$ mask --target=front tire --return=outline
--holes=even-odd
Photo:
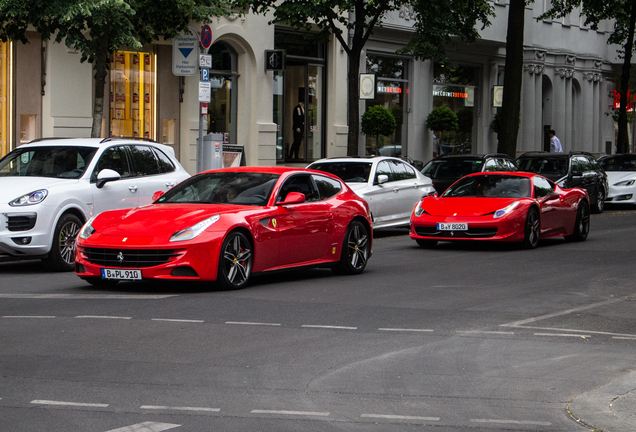
[[[234,290],[243,288],[248,282],[251,275],[253,260],[252,244],[245,235],[238,231],[232,231],[225,239],[222,245],[219,259],[217,280],[224,288]]]
[[[593,208],[594,213],[602,213],[604,209],[605,191],[601,188],[600,188],[597,194],[597,201]]]
[[[526,219],[524,230],[524,234],[523,246],[528,249],[533,249],[537,247],[539,241],[540,233],[540,223],[539,214],[536,208],[531,208],[528,212]]]
[[[67,213],[62,216],[58,221],[55,228],[51,249],[47,257],[42,260],[45,268],[50,271],[65,272],[74,270],[74,261],[75,239],[82,225],[80,219],[73,214]]]
[[[572,235],[566,236],[565,235],[565,239],[569,241],[584,241],[587,237],[589,233],[590,223],[590,214],[588,206],[585,201],[581,201],[578,208],[574,231]]]
[[[364,224],[359,221],[355,220],[350,223],[347,229],[342,246],[340,261],[334,269],[335,273],[352,275],[359,274],[365,269],[370,253],[370,237],[369,232]]]

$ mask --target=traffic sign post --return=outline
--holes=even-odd
[[[205,54],[199,56],[200,79],[199,86],[200,117],[199,122],[199,140],[197,148],[197,171],[200,172],[203,168],[203,136],[204,116],[208,114],[208,104],[211,100],[211,85],[209,81],[209,69],[212,65],[211,56],[206,53],[212,42],[212,32],[210,26],[206,24],[201,28],[200,37],[200,44]]]

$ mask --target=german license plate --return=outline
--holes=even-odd
[[[468,229],[467,223],[437,223],[437,229],[440,231],[467,231]]]
[[[142,280],[142,273],[140,269],[111,269],[105,268],[101,269],[102,279],[125,280]]]

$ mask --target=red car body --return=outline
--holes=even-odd
[[[448,188],[440,197],[436,195],[425,197],[416,205],[411,217],[410,236],[422,246],[433,246],[437,241],[478,240],[525,242],[528,247],[535,247],[539,239],[561,236],[571,240],[585,240],[589,231],[589,199],[586,191],[578,188],[564,189],[542,176],[530,173],[518,172],[483,172],[469,175],[459,180]],[[466,192],[466,196],[462,196],[461,186],[474,186],[478,192],[487,182],[503,184],[504,180],[519,187],[511,187],[507,192],[503,186],[492,196],[480,196],[479,193]],[[530,221],[534,215],[537,220]]]
[[[75,261],[77,275],[92,283],[99,284],[107,282],[102,269],[139,269],[143,279],[184,280],[213,281],[219,279],[219,271],[228,270],[222,281],[228,288],[241,288],[251,274],[304,266],[336,266],[349,273],[359,273],[364,268],[346,268],[347,259],[355,267],[356,255],[365,262],[371,254],[371,220],[368,205],[335,176],[312,170],[277,167],[242,167],[203,172],[181,183],[150,205],[143,207],[103,212],[85,226],[77,239]],[[213,183],[219,179],[231,179],[252,178],[248,176],[271,176],[268,196],[262,193],[263,205],[227,203],[215,203],[213,199],[193,198],[193,202],[171,202],[171,197],[176,201],[187,195],[189,185],[199,185],[196,191],[200,190],[204,181]],[[172,240],[176,234],[210,220],[216,220],[194,238],[183,241]],[[353,244],[349,231],[356,229],[360,232],[366,229],[364,243]],[[291,185],[314,186],[314,190],[293,193]],[[248,275],[241,283],[225,283],[238,273]],[[327,195],[341,189],[332,196],[326,197],[318,187],[318,183],[334,187],[327,190]],[[283,192],[287,197],[286,202],[281,199]],[[248,196],[244,201],[254,200]]]

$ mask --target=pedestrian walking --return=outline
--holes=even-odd
[[[555,153],[562,153],[563,149],[560,141],[556,134],[555,130],[550,130],[549,134],[550,136],[550,152]]]

